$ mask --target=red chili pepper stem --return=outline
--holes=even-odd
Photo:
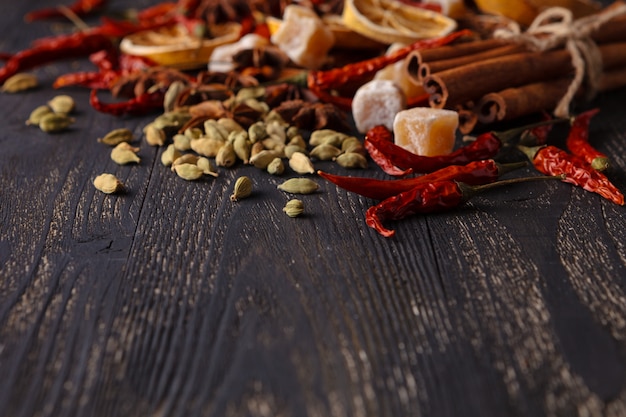
[[[461,191],[463,201],[466,201],[476,195],[494,188],[525,182],[551,180],[563,180],[567,177],[564,173],[557,175],[552,175],[525,177],[501,180],[487,184],[477,185],[471,185],[459,182],[457,183]]]
[[[569,122],[569,118],[554,118],[556,119],[545,120],[510,129],[503,131],[492,131],[492,134],[499,138],[503,144],[509,144],[516,138],[521,135],[526,131],[530,129],[534,129],[540,127],[552,125],[563,122]]]

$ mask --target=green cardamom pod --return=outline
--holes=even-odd
[[[4,84],[2,86],[1,91],[7,93],[16,93],[24,91],[35,88],[39,85],[38,80],[36,76],[32,74],[22,73],[18,73],[5,80]]]
[[[151,123],[144,128],[145,139],[148,144],[152,146],[161,146],[165,145],[167,139],[167,135],[163,129],[158,127],[155,123]]]
[[[280,184],[277,188],[283,191],[294,194],[311,194],[319,189],[319,185],[314,181],[310,179],[306,178],[291,178]]]
[[[202,170],[204,174],[213,176],[214,177],[218,177],[218,174],[214,166],[210,160],[208,158],[204,157],[199,157],[196,162],[196,165]]]
[[[283,162],[282,159],[277,157],[273,159],[267,167],[267,172],[272,175],[281,175],[284,173],[285,167]]]
[[[53,113],[52,109],[47,105],[41,105],[34,109],[30,114],[26,124],[29,125],[39,126],[41,120],[45,115]]]
[[[56,113],[66,115],[74,112],[76,105],[74,100],[71,96],[67,95],[57,95],[47,102],[48,106]]]
[[[203,137],[203,138],[193,140],[190,142],[190,146],[193,151],[203,156],[212,158],[216,157],[219,151],[226,143],[226,141],[220,139]]]
[[[201,178],[203,174],[203,170],[194,164],[187,163],[183,163],[175,166],[174,170],[178,176],[188,181],[192,181]]]
[[[230,201],[236,201],[250,196],[252,192],[253,186],[252,182],[250,178],[246,176],[242,176],[237,179],[233,188],[233,192],[230,197]]]
[[[111,159],[116,163],[120,165],[125,165],[131,163],[140,163],[140,158],[136,154],[140,149],[132,146],[126,142],[122,142],[115,146],[111,152]]]
[[[301,174],[310,174],[315,173],[315,169],[309,157],[303,153],[299,152],[295,152],[289,159],[289,165],[296,173]]]
[[[93,182],[95,188],[104,193],[109,194],[119,192],[124,190],[124,186],[120,180],[112,174],[105,173],[96,177]]]
[[[39,123],[39,126],[42,131],[49,133],[54,133],[62,131],[67,129],[74,123],[74,119],[64,114],[50,113],[43,116],[42,117]]]
[[[368,163],[366,157],[359,153],[344,153],[340,155],[334,160],[341,166],[350,169],[355,168],[360,168],[364,169],[368,167]]]
[[[297,217],[301,215],[304,211],[304,205],[302,201],[297,199],[292,199],[287,202],[283,209],[284,212],[290,217]]]
[[[176,159],[180,158],[181,155],[178,149],[176,149],[175,145],[172,144],[171,143],[161,155],[161,163],[165,166],[171,166]]]
[[[244,130],[236,132],[232,132],[229,137],[232,141],[233,147],[237,157],[241,160],[248,165],[251,154],[251,150],[252,144],[248,138],[248,133]]]
[[[233,166],[237,160],[237,156],[234,150],[233,144],[229,142],[225,142],[225,143],[219,150],[215,158],[216,165],[228,168]]]
[[[268,135],[266,128],[265,123],[261,121],[258,121],[249,126],[248,130],[248,134],[249,140],[253,143],[259,142],[267,137]]]
[[[338,148],[330,144],[324,143],[314,147],[311,151],[310,154],[311,157],[322,161],[327,161],[332,160],[342,153],[341,149]]]
[[[101,143],[111,146],[116,146],[121,143],[127,142],[131,142],[134,138],[134,136],[131,130],[127,128],[119,128],[108,132],[104,137],[96,139]]]

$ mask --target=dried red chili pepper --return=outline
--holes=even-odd
[[[529,129],[525,131],[521,134],[520,143],[527,146],[531,146],[542,145],[546,143],[553,126],[552,124],[546,124],[546,125],[534,127]],[[542,112],[542,120],[548,121],[553,119],[552,115],[546,112]]]
[[[379,132],[383,129],[388,129],[383,126],[376,126],[366,133],[366,141],[370,141],[376,149],[386,157],[389,163],[401,169],[413,169],[414,172],[429,173],[450,165],[463,165],[473,161],[493,158],[501,149],[503,145],[509,143],[522,132],[530,128],[562,121],[562,119],[553,119],[555,120],[544,121],[500,132],[487,132],[480,135],[473,141],[449,154],[437,156],[424,156],[415,154],[397,145],[389,140],[384,140],[385,136]]]
[[[496,181],[502,175],[513,170],[525,166],[526,162],[503,164],[498,163],[491,159],[471,162],[466,165],[458,166],[454,165],[446,167],[429,174],[418,177],[394,180],[387,180],[359,177],[335,175],[320,171],[317,172],[321,177],[344,189],[373,199],[384,200],[393,196],[409,190],[419,184],[447,180],[453,180],[472,185],[481,185]]]
[[[368,131],[364,141],[364,146],[372,159],[384,172],[392,176],[401,177],[411,174],[413,171],[411,168],[403,170],[394,165],[390,159],[386,155],[379,151],[375,145],[374,141],[384,141],[391,142],[393,139],[392,132],[384,126],[380,125],[374,127]]]
[[[90,103],[92,107],[98,111],[118,116],[127,115],[144,115],[150,112],[163,109],[164,92],[159,90],[154,92],[145,93],[127,101],[114,103],[104,103],[100,102],[97,96],[97,90],[92,90],[90,96]]]
[[[108,36],[97,33],[78,32],[73,34],[61,36],[38,41],[34,47],[19,52],[13,55],[0,70],[0,84],[3,84],[8,78],[17,73],[61,59],[74,58],[85,56],[98,51],[105,50],[113,57],[117,57],[117,52]]]
[[[469,36],[473,33],[468,30],[461,30],[440,38],[421,40],[400,49],[390,54],[346,65],[342,67],[323,71],[319,70],[310,71],[307,76],[307,86],[314,94],[324,101],[330,102],[343,107],[350,106],[352,98],[336,96],[327,91],[342,86],[357,79],[368,77],[372,75],[379,70],[399,61],[405,58],[410,53],[415,50],[430,49],[448,44],[464,36]]]
[[[474,186],[464,183],[452,180],[439,181],[420,184],[409,190],[384,200],[378,204],[369,208],[366,213],[366,224],[385,237],[392,237],[396,232],[384,227],[382,222],[388,220],[399,220],[414,214],[423,214],[442,211],[456,208],[478,193],[494,188],[515,183],[538,180],[555,179],[563,179],[559,176],[518,178],[494,182],[487,184]]]
[[[539,172],[550,175],[556,175],[565,174],[566,178],[563,181],[583,188],[588,191],[596,193],[613,202],[620,205],[624,205],[624,196],[620,190],[616,188],[604,174],[594,169],[584,160],[552,145],[533,147],[527,147],[519,145],[518,147],[529,159]]]
[[[88,15],[103,8],[107,2],[107,0],[77,0],[73,4],[65,7],[71,12],[80,17],[83,17]],[[67,17],[67,15],[60,6],[53,8],[46,8],[37,10],[30,12],[25,15],[25,20],[29,22],[31,21]]]
[[[573,118],[571,127],[565,144],[571,153],[578,156],[590,164],[595,170],[602,171],[609,167],[609,158],[603,153],[595,149],[589,142],[589,127],[591,120],[601,109],[595,108],[582,113]]]

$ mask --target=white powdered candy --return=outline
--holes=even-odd
[[[397,84],[390,80],[377,80],[375,79],[365,84],[358,89],[354,96],[352,103],[352,112],[357,129],[360,133],[364,133],[376,125],[383,125],[392,130],[395,116],[406,107],[406,97],[403,91]]]

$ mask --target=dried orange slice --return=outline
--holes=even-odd
[[[456,29],[457,25],[455,20],[435,11],[413,6],[397,0],[346,0],[342,17],[345,26],[367,37],[386,44],[397,42],[409,44],[421,39],[438,37],[447,35]]]
[[[160,65],[181,69],[192,69],[206,66],[212,52],[216,47],[237,41],[240,36],[241,25],[237,23],[230,23],[211,27],[211,33],[215,36],[210,39],[201,39],[192,35],[182,26],[175,26],[153,30],[139,32],[125,37],[120,44],[121,51],[128,54],[147,57],[151,59]]]

